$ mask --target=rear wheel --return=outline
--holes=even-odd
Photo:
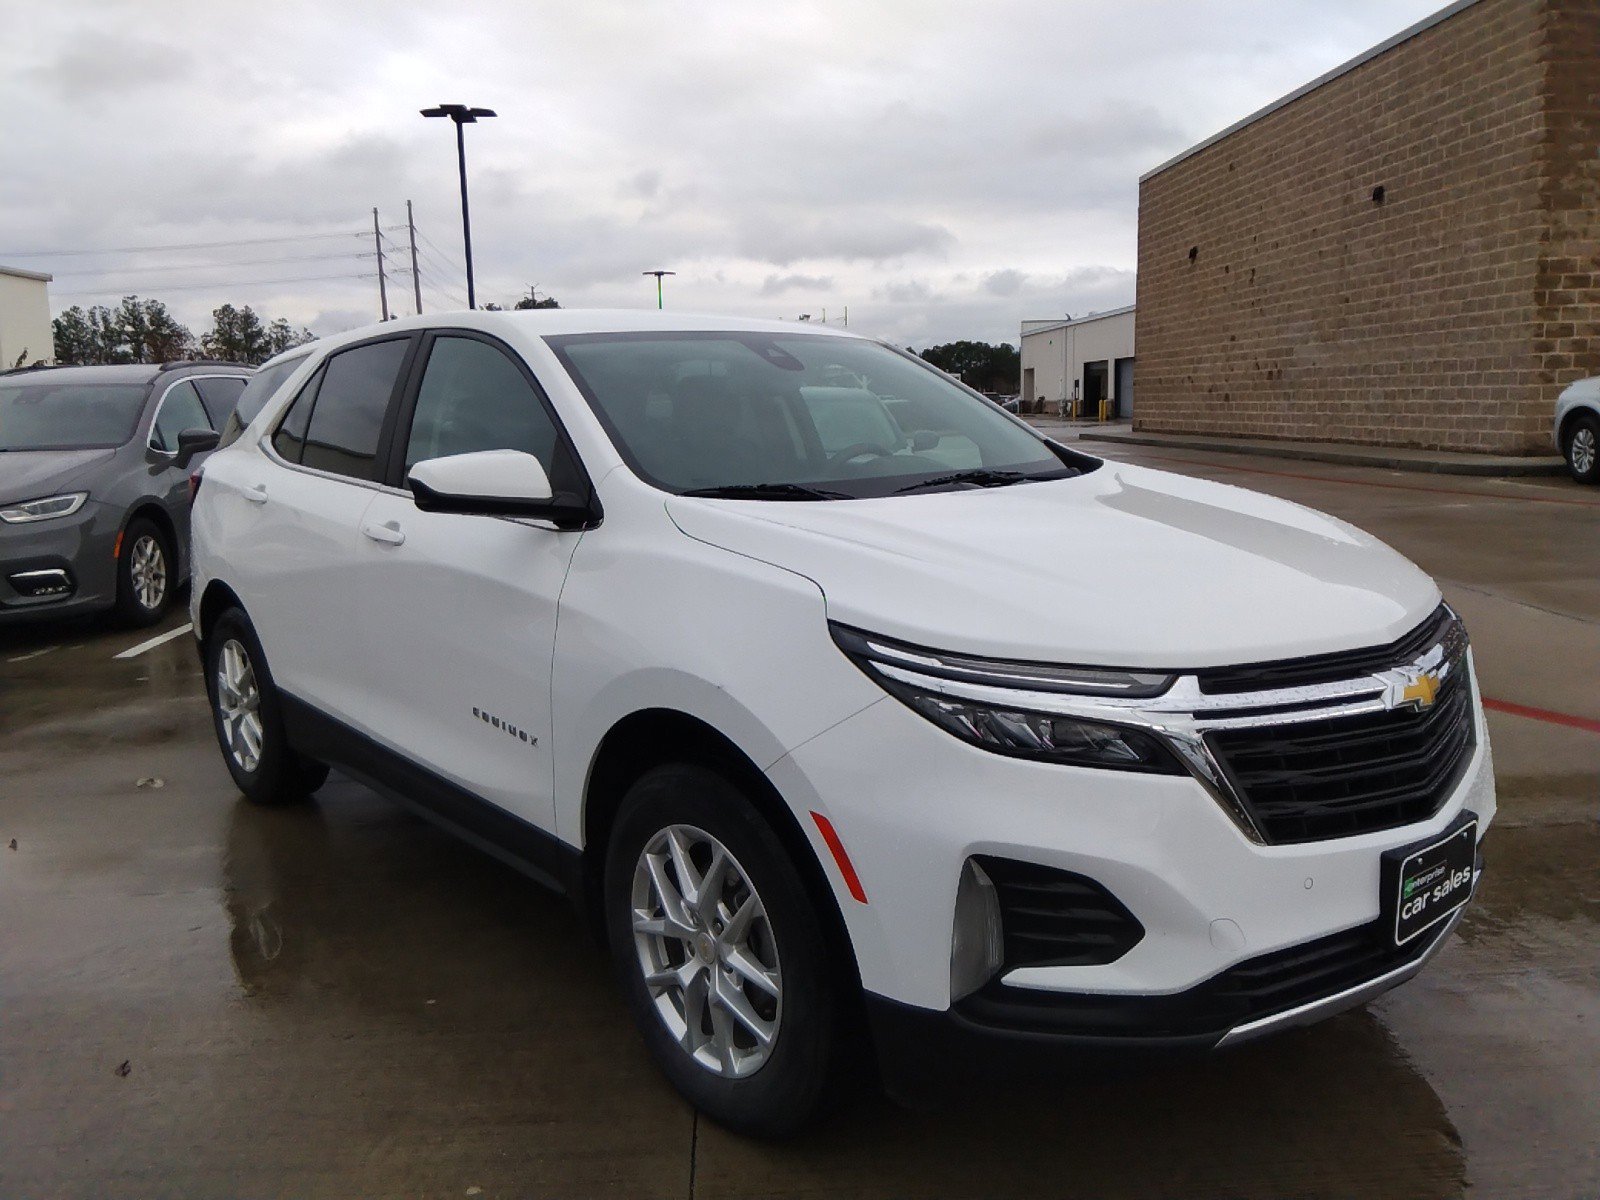
[[[609,846],[605,879],[605,910],[609,943],[622,985],[651,1055],[680,1093],[711,1118],[740,1132],[773,1136],[793,1131],[815,1113],[835,1075],[840,1028],[840,980],[826,953],[824,933],[798,873],[777,837],[741,790],[713,770],[691,765],[668,765],[643,775],[625,797]]]
[[[217,618],[205,640],[206,681],[217,739],[230,774],[244,797],[257,804],[279,804],[303,799],[325,782],[329,768],[294,751],[285,737],[279,698],[252,627],[241,611],[234,607]]]
[[[136,517],[124,531],[117,562],[117,589],[116,612],[122,623],[131,627],[144,627],[159,621],[169,608],[176,582],[172,549],[166,536],[152,521]]]
[[[1600,418],[1590,414],[1581,414],[1574,419],[1566,436],[1565,455],[1570,474],[1578,481],[1584,483],[1600,483]]]

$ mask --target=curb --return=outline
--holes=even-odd
[[[1335,447],[1288,442],[1238,441],[1176,435],[1159,435],[1086,431],[1078,435],[1078,440],[1207,451],[1378,468],[1422,473],[1490,477],[1546,476],[1565,473],[1565,461],[1556,455],[1519,457],[1463,455],[1454,457],[1422,457],[1434,452]]]

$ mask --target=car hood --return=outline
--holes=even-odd
[[[1409,631],[1440,603],[1435,583],[1397,552],[1342,521],[1286,501],[1221,484],[1110,462],[1083,477],[1007,487],[836,502],[770,502],[672,497],[666,507],[679,529],[695,539],[805,575],[823,590],[830,619],[926,646],[1013,659],[1136,667],[1208,667],[1381,645]]]
[[[81,450],[0,451],[0,504],[43,498],[53,493],[69,489],[94,466],[113,457],[116,450],[102,448]]]

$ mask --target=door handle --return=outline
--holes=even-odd
[[[267,489],[265,484],[258,484],[243,491],[244,498],[248,501],[255,504],[266,504],[268,497]]]
[[[366,523],[362,527],[362,531],[365,536],[374,541],[384,544],[398,546],[404,544],[405,536],[397,522],[391,521],[383,524]]]

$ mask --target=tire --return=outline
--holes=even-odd
[[[650,1054],[671,1083],[694,1107],[735,1132],[777,1137],[792,1132],[815,1115],[837,1076],[843,1011],[840,977],[827,952],[825,934],[801,878],[777,836],[744,793],[722,776],[702,766],[675,764],[654,768],[639,779],[625,796],[608,846],[604,883],[604,909],[608,940],[621,985]],[[724,855],[719,887],[700,905],[684,904],[674,925],[660,882],[689,900],[671,842],[676,839],[702,884],[719,847]],[[646,984],[646,971],[665,973],[670,966],[678,978],[663,988]],[[651,929],[637,931],[635,912],[648,912]],[[764,1047],[752,1029],[765,1027],[770,1039]]]
[[[1582,413],[1572,419],[1566,434],[1563,448],[1569,471],[1574,479],[1581,483],[1593,484],[1600,483],[1600,416],[1588,413]]]
[[[252,803],[267,805],[290,803],[304,799],[321,786],[328,776],[328,767],[293,751],[285,736],[280,703],[264,656],[250,622],[240,610],[232,607],[219,616],[206,636],[204,654],[206,684],[216,736],[226,765],[241,793]]]
[[[117,561],[116,614],[120,623],[131,628],[146,627],[159,621],[170,608],[177,585],[174,551],[166,534],[152,521],[141,517],[131,521],[124,531]]]

